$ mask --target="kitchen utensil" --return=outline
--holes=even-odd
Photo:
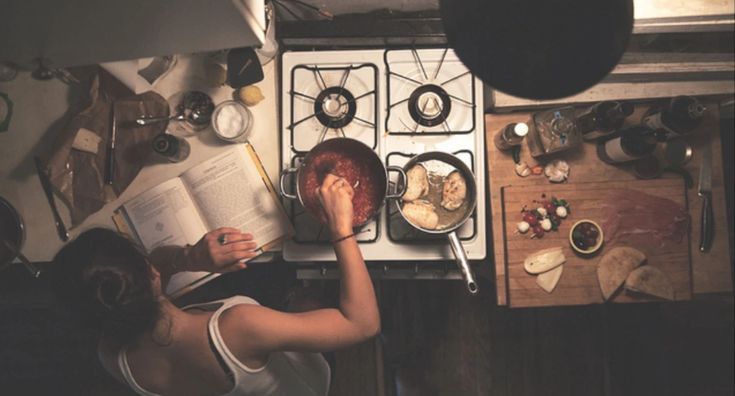
[[[505,260],[498,283],[504,285],[507,304],[512,307],[526,307],[593,304],[603,302],[596,271],[597,258],[612,247],[623,245],[610,240],[613,234],[605,232],[605,241],[597,256],[592,259],[574,254],[568,238],[572,226],[580,219],[590,219],[605,227],[601,209],[611,192],[622,189],[633,190],[672,200],[682,207],[687,208],[686,190],[682,180],[678,178],[665,179],[608,181],[551,185],[547,184],[533,185],[515,183],[500,190],[501,212],[502,217],[501,242],[495,246],[504,251]],[[667,274],[675,287],[676,300],[691,300],[691,268],[689,254],[689,239],[686,235],[681,243],[670,243],[663,248],[645,238],[630,243],[647,255],[647,265],[655,266]],[[560,224],[558,231],[547,232],[542,239],[532,238],[527,234],[519,234],[515,232],[522,208],[533,204],[533,200],[541,200],[543,193],[548,199],[552,195],[566,200],[570,206],[569,216]],[[524,271],[523,262],[527,256],[540,250],[562,246],[566,259],[562,277],[553,293],[549,294],[537,285],[535,277]],[[651,301],[644,297],[618,293],[612,300],[617,303]]]
[[[104,175],[106,184],[111,185],[114,179],[115,163],[115,145],[116,141],[117,125],[115,109],[115,101],[112,99],[110,106],[110,132],[108,138],[105,162],[105,171]]]
[[[429,173],[445,177],[453,171],[458,171],[465,181],[467,188],[465,203],[457,209],[452,221],[440,229],[426,229],[411,222],[404,213],[402,208],[403,202],[398,202],[398,209],[404,219],[416,229],[429,234],[442,234],[446,235],[467,288],[471,295],[477,294],[479,289],[462,244],[457,234],[457,230],[471,217],[476,205],[477,193],[474,174],[464,162],[452,154],[436,151],[431,151],[419,154],[410,159],[403,167],[404,172],[408,172],[414,165],[423,164]],[[436,206],[438,211],[445,210]],[[402,193],[395,199],[401,199]],[[402,179],[407,182],[406,178]]]
[[[596,84],[613,69],[626,49],[633,26],[633,0],[608,1],[604,0],[568,0],[548,2],[532,0],[498,1],[476,0],[440,0],[440,11],[448,43],[471,72],[493,88],[515,96],[534,99],[547,99],[565,97],[582,91]]]
[[[212,113],[215,107],[213,102],[209,95],[199,91],[189,91],[181,93],[175,94],[168,101],[172,103],[177,103],[170,112],[174,115],[166,117],[141,117],[135,120],[137,124],[143,126],[155,123],[173,120],[178,121],[185,121],[181,127],[189,132],[193,132],[201,130],[207,127],[210,122]]]
[[[11,253],[18,257],[19,259],[34,278],[38,278],[40,274],[40,270],[17,249],[11,243],[6,240],[2,240],[3,245],[8,249],[9,249]]]
[[[698,195],[703,199],[701,219],[701,229],[699,250],[706,253],[710,248],[712,243],[714,228],[714,222],[712,204],[712,182],[711,177],[712,169],[712,148],[710,142],[705,142],[703,150],[702,161],[700,169]]]
[[[311,215],[322,221],[317,205],[306,201],[305,192],[307,180],[307,172],[315,166],[314,159],[325,153],[335,152],[342,153],[346,152],[365,163],[369,166],[373,183],[383,192],[380,202],[373,202],[375,207],[373,213],[369,214],[364,222],[354,225],[359,228],[380,212],[381,205],[387,200],[399,198],[405,192],[405,187],[391,194],[389,193],[388,172],[393,171],[398,172],[401,179],[405,185],[406,176],[402,168],[395,166],[386,167],[374,151],[360,141],[349,138],[333,138],[320,143],[309,151],[300,166],[286,169],[281,173],[279,186],[281,197],[291,200],[298,200]],[[290,193],[286,187],[286,179],[289,174],[296,174],[296,194]],[[354,194],[360,194],[359,189]]]
[[[9,242],[13,246],[20,247],[23,245],[25,237],[25,229],[23,221],[17,210],[4,198],[0,196],[0,240]],[[4,245],[0,244],[0,266],[10,263],[14,260],[15,256],[12,250],[7,249]]]
[[[140,117],[135,120],[136,124],[140,126],[145,126],[161,122],[173,120],[180,121],[184,121],[185,117],[182,113],[178,113],[171,116],[161,117]]]
[[[40,181],[53,215],[56,229],[58,235],[62,241],[67,241],[69,238],[69,234],[59,213],[57,208],[53,194],[53,188],[49,179],[39,158],[34,156],[34,160],[36,168]]]

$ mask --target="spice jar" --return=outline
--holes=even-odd
[[[499,150],[508,150],[521,144],[529,129],[528,125],[525,123],[511,123],[506,126],[495,134],[494,139],[494,143]]]
[[[161,133],[154,138],[152,143],[154,152],[165,158],[171,162],[180,162],[186,159],[190,153],[190,145],[186,140],[166,133]]]

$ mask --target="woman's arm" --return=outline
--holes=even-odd
[[[246,268],[244,261],[258,254],[253,250],[257,247],[252,234],[243,233],[236,229],[224,227],[208,232],[193,246],[188,245],[184,247],[176,246],[163,246],[155,249],[148,255],[151,262],[161,274],[161,280],[163,288],[174,273],[185,271],[230,272]],[[221,243],[223,234],[225,244]]]
[[[323,309],[302,313],[285,313],[254,305],[237,305],[223,314],[221,326],[227,338],[233,339],[240,334],[238,345],[245,354],[253,353],[258,355],[278,350],[319,351],[332,350],[360,342],[376,335],[380,329],[380,319],[374,290],[360,250],[352,231],[353,210],[351,201],[353,193],[352,188],[344,180],[328,174],[320,190],[320,196],[335,241],[346,236],[350,236],[333,244],[341,274],[339,309]],[[231,330],[234,337],[228,337],[224,328]],[[242,333],[246,333],[247,337],[242,337]]]

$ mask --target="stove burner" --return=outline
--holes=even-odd
[[[356,100],[352,93],[346,89],[338,86],[332,86],[321,91],[314,102],[314,112],[316,117],[323,126],[330,128],[339,129],[349,124],[354,118],[357,109]]]
[[[407,103],[410,116],[418,123],[426,127],[432,127],[445,122],[451,110],[451,101],[449,96],[443,88],[433,84],[427,84],[419,87],[412,92]]]

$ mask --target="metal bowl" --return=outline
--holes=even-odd
[[[25,237],[25,231],[23,222],[21,216],[13,206],[4,198],[0,196],[0,265],[4,265],[13,261],[17,257],[2,242],[3,240],[7,241],[19,251],[21,250]]]

